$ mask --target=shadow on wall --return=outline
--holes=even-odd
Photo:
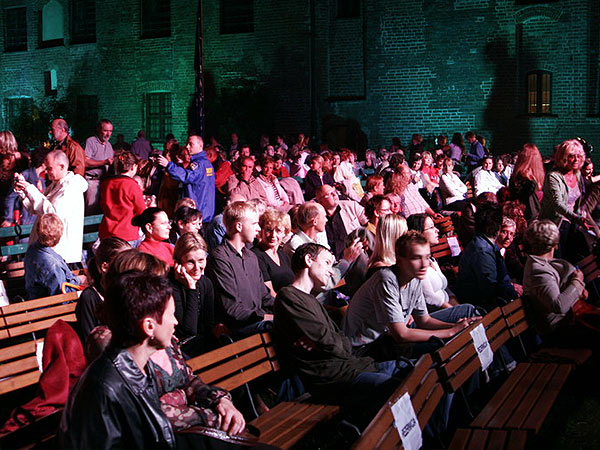
[[[357,152],[360,159],[364,159],[365,151],[367,147],[367,136],[361,129],[359,123],[355,119],[345,118],[332,114],[323,117],[322,122],[322,140],[327,143],[329,148],[336,151],[340,148],[348,148]]]
[[[489,96],[483,119],[483,128],[490,133],[489,139],[493,153],[498,154],[517,151],[525,142],[530,142],[531,136],[529,118],[526,114],[526,77],[520,73],[517,57],[510,55],[507,39],[500,38],[488,43],[485,50],[487,60],[494,65],[494,79]],[[528,66],[535,66],[532,55],[524,54],[529,52],[520,51],[518,57],[520,61],[527,61]]]

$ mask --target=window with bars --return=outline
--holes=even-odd
[[[154,142],[159,142],[163,140],[166,134],[171,133],[172,121],[172,104],[171,93],[165,92],[146,93],[146,126],[145,128],[147,139]]]
[[[360,17],[360,12],[361,8],[360,7],[361,3],[360,0],[337,0],[337,13],[336,18],[347,18]]]
[[[19,7],[17,8],[10,8],[4,9],[4,48],[5,52],[20,51],[27,51],[27,7]]]
[[[15,130],[18,119],[22,116],[31,116],[33,109],[33,99],[30,97],[14,97],[12,98],[7,98],[5,102],[6,113],[5,118],[6,116],[6,128],[10,130]]]
[[[91,43],[96,42],[96,4],[95,0],[71,0],[71,43],[75,44],[82,43]]]
[[[169,37],[171,34],[171,11],[170,0],[141,0],[141,38],[148,38]]]
[[[232,34],[252,32],[254,31],[254,4],[253,0],[221,0],[220,5],[220,34]]]
[[[551,114],[551,99],[552,77],[551,73],[547,71],[535,71],[527,74],[527,114]]]

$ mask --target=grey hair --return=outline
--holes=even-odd
[[[524,236],[525,241],[528,245],[528,252],[533,255],[541,255],[547,253],[555,247],[559,242],[560,234],[556,224],[549,220],[534,220],[527,229]]]

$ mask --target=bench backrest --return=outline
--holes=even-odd
[[[597,257],[595,254],[590,254],[578,263],[578,266],[583,273],[584,277],[585,283],[588,283],[600,276],[600,268],[598,264]]]
[[[501,308],[509,332],[511,337],[516,337],[518,336],[529,328],[529,322],[527,321],[525,307],[522,299],[518,298],[511,302]]]
[[[71,292],[66,294],[62,294],[44,298],[11,304],[0,308],[0,339],[5,339],[45,330],[49,328],[59,319],[69,322],[77,321],[74,312],[80,292]]]
[[[445,216],[439,219],[434,219],[434,224],[439,230],[441,235],[447,236],[451,236],[455,234],[454,225],[451,216]]]
[[[39,339],[0,349],[0,395],[11,392],[36,384],[40,377],[41,373],[39,369],[38,362],[36,355],[37,344],[42,342],[44,339]]]
[[[470,332],[481,322],[486,330],[486,335],[493,353],[507,341],[510,337],[501,309],[497,307],[481,319],[481,321],[471,325],[453,338],[440,349],[434,353],[434,360],[438,365],[440,376],[444,385],[449,392],[455,392],[474,374],[478,371],[481,366]]]
[[[421,430],[423,430],[441,399],[444,393],[443,389],[440,383],[438,374],[432,366],[432,357],[427,353],[420,358],[415,367],[374,418],[362,434],[360,439],[354,444],[353,449],[357,450],[388,449],[402,447],[400,436],[394,424],[394,418],[390,407],[405,393],[409,393]]]
[[[279,370],[271,337],[268,333],[254,335],[191,359],[186,362],[198,376],[207,384],[219,386],[227,390],[232,390],[267,373]]]

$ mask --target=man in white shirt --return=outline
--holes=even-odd
[[[112,164],[114,156],[114,152],[111,144],[109,140],[113,131],[113,125],[108,119],[103,119],[98,122],[95,135],[90,137],[86,140],[84,148],[85,152],[85,177],[88,182],[88,189],[85,195],[85,210],[88,215],[101,214],[99,203],[100,199],[100,179],[107,173],[108,167]]]

